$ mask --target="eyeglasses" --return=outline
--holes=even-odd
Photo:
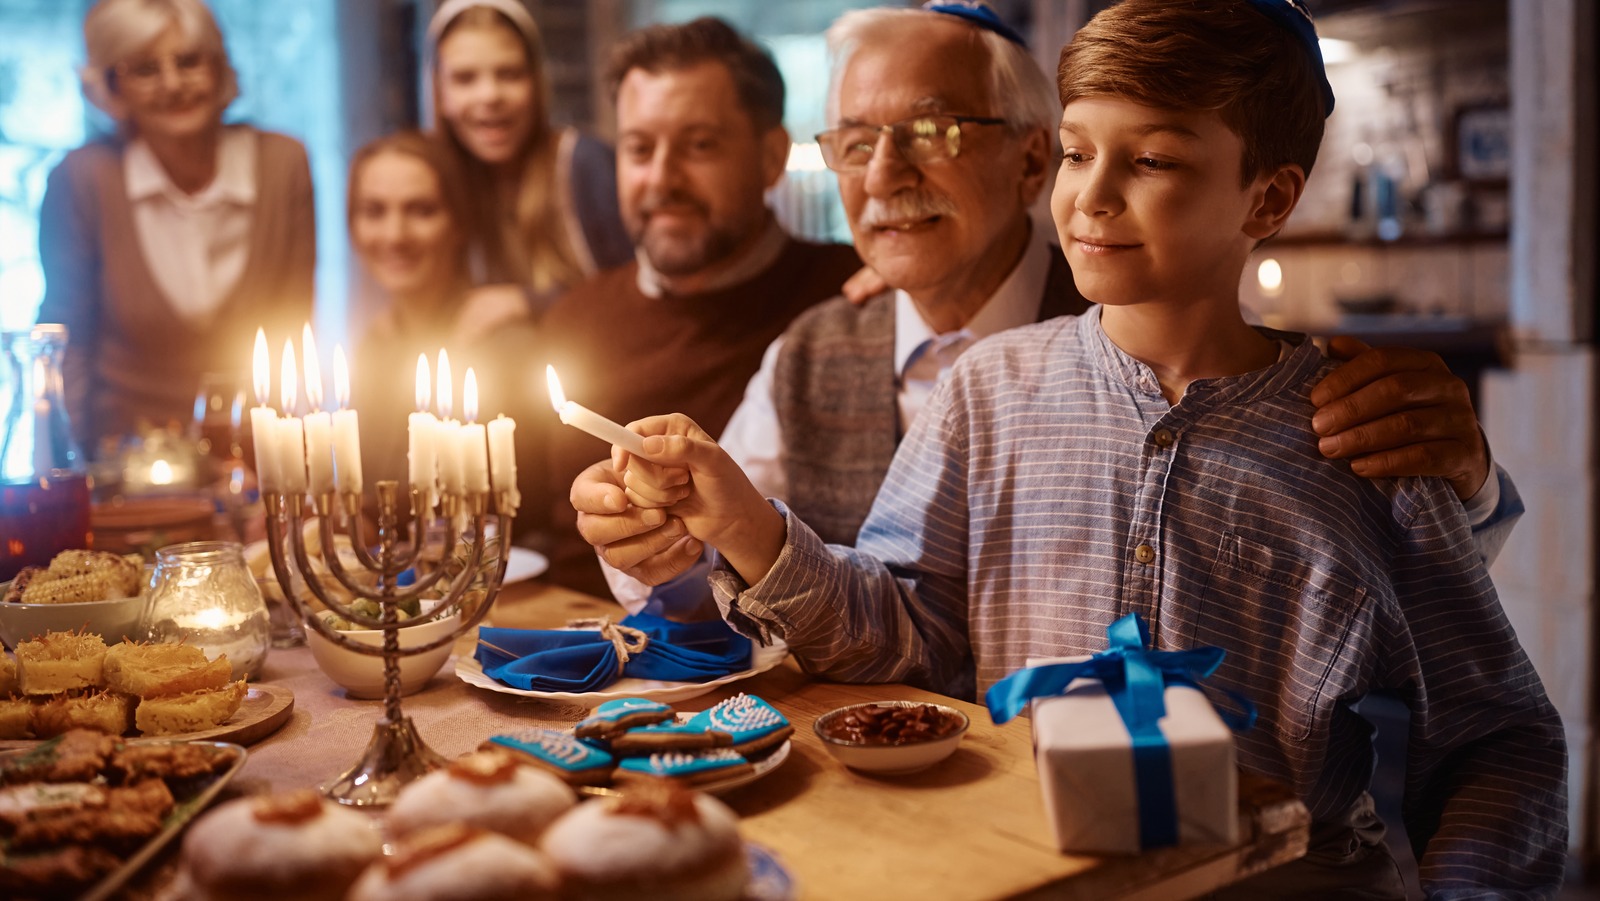
[[[151,57],[116,64],[108,71],[115,84],[120,83],[129,89],[146,90],[156,86],[167,71],[174,73],[180,80],[193,82],[209,74],[209,67],[212,57],[210,53],[198,50],[174,54],[164,57]]]
[[[910,164],[917,165],[955,158],[959,154],[964,126],[1007,124],[1002,118],[949,115],[926,115],[907,118],[888,125],[852,125],[826,130],[816,135],[825,164],[836,172],[855,172],[866,168],[873,157],[882,133],[889,133],[896,149]]]

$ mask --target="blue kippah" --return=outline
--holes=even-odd
[[[1026,48],[1026,43],[1020,34],[1005,23],[993,9],[981,0],[929,0],[923,6],[924,10],[935,12],[960,18],[981,28],[990,31],[1019,46]]]
[[[1276,23],[1293,33],[1300,41],[1314,62],[1325,106],[1325,117],[1333,111],[1335,100],[1334,94],[1326,75],[1326,70],[1311,13],[1302,0],[1248,0],[1252,5]]]

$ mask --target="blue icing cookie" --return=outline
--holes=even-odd
[[[731,736],[734,744],[738,745],[761,738],[788,727],[789,723],[782,714],[761,698],[740,693],[694,715],[688,722],[703,729],[725,732]]]
[[[721,748],[697,752],[665,751],[645,756],[625,759],[619,765],[619,770],[635,775],[644,775],[674,778],[689,778],[711,774],[720,774],[731,769],[747,767],[749,763],[741,755],[731,749]]]
[[[527,729],[515,733],[496,735],[489,739],[489,743],[522,753],[547,766],[568,773],[579,773],[610,767],[615,763],[612,755],[577,739],[570,733],[546,729]]]
[[[610,738],[629,728],[672,719],[675,713],[669,705],[643,698],[623,698],[605,702],[595,708],[591,715],[578,723],[574,729],[574,733],[584,738]]]

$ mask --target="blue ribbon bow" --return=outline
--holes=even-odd
[[[617,649],[611,640],[595,630],[530,630],[483,628],[475,655],[487,675],[510,686],[525,690],[581,692],[598,691],[623,677],[665,681],[701,682],[750,668],[753,648],[749,639],[732,631],[722,620],[682,624],[646,614],[636,614],[623,619],[620,624],[641,631],[649,640],[644,650],[630,656],[619,672]]]
[[[1166,713],[1164,692],[1169,683],[1200,687],[1199,681],[1211,675],[1226,655],[1218,647],[1203,647],[1180,651],[1150,651],[1148,627],[1139,614],[1128,614],[1108,627],[1109,649],[1081,662],[1053,664],[1021,669],[994,684],[984,696],[994,722],[1001,725],[1017,715],[1031,699],[1061,695],[1075,678],[1091,678],[1102,682],[1130,735],[1134,761],[1142,848],[1163,847],[1178,844],[1178,824],[1169,745],[1158,725]],[[1251,728],[1257,715],[1253,704],[1236,693],[1224,691],[1241,706],[1242,715],[1219,712],[1225,722],[1237,732]]]

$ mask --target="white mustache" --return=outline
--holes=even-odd
[[[860,216],[861,224],[866,227],[892,226],[939,216],[952,215],[957,212],[955,204],[946,196],[918,190],[895,194],[886,200],[869,196]]]

